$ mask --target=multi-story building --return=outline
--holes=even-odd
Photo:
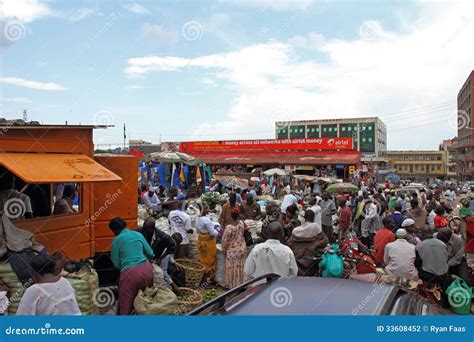
[[[388,160],[389,166],[395,170],[393,171],[403,179],[408,179],[412,181],[415,181],[431,183],[436,179],[445,179],[447,175],[447,151],[441,150],[438,151],[435,150],[431,151],[387,151],[382,153]]]
[[[454,179],[456,176],[456,151],[453,147],[457,144],[457,137],[452,138],[454,139],[444,139],[440,145],[440,150],[442,150],[446,152],[446,161],[447,159],[446,166],[446,174],[448,179]]]
[[[474,177],[474,129],[473,125],[474,117],[473,118],[474,113],[473,109],[474,105],[474,71],[471,72],[458,94],[457,99],[457,106],[458,110],[457,115],[457,123],[458,141],[455,147],[457,154],[457,175],[459,180],[472,180]]]
[[[353,137],[354,149],[362,153],[362,161],[368,161],[371,157],[373,162],[380,154],[380,152],[386,151],[387,141],[387,132],[386,125],[377,117],[367,117],[363,118],[339,119],[308,120],[285,122],[275,122],[276,139],[309,138]]]

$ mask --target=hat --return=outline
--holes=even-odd
[[[415,221],[413,219],[407,218],[409,219],[406,219],[402,222],[401,227],[407,227],[415,224]]]
[[[396,231],[396,237],[399,238],[406,238],[407,236],[407,231],[405,229],[401,228]]]
[[[151,191],[155,192],[157,189],[157,187],[151,186],[151,188],[150,186],[148,190]]]

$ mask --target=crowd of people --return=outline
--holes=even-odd
[[[457,196],[448,190],[445,194],[436,189],[421,193],[413,192],[407,194],[386,184],[378,187],[361,184],[357,192],[328,193],[319,183],[317,187],[311,183],[285,181],[275,184],[255,184],[245,189],[227,189],[220,186],[219,191],[224,194],[217,221],[210,219],[209,213],[216,210],[214,205],[203,204],[201,211],[195,222],[195,231],[182,200],[200,196],[205,191],[194,188],[191,192],[183,193],[174,188],[169,189],[167,198],[161,198],[159,188],[142,189],[140,201],[149,207],[161,206],[162,212],[166,207],[170,230],[169,235],[156,227],[155,217],[150,216],[136,232],[128,228],[125,221],[118,217],[111,220],[109,226],[115,236],[111,248],[111,258],[120,273],[117,314],[128,315],[133,312],[133,302],[138,292],[153,284],[153,262],[163,270],[164,281],[174,290],[185,284],[184,272],[174,260],[190,256],[190,234],[197,234],[198,259],[206,268],[206,279],[211,280],[216,271],[217,244],[220,244],[225,257],[224,266],[224,286],[231,289],[250,279],[272,273],[283,277],[298,276],[315,276],[315,255],[326,252],[328,244],[341,242],[348,236],[358,237],[379,268],[389,275],[436,284],[444,291],[449,285],[454,274],[468,281],[468,268],[466,262],[466,252],[474,254],[474,241],[464,225],[459,231],[450,228],[445,215]],[[47,256],[38,256],[33,268],[39,281],[36,286],[28,288],[17,314],[31,314],[33,306],[36,314],[77,313],[77,304],[69,294],[71,290],[58,276],[53,276],[51,262]],[[39,303],[38,291],[45,293],[52,291],[63,291],[65,300],[52,306]],[[465,224],[472,217],[468,201],[463,197],[460,213]],[[245,220],[261,221],[258,238],[252,237]],[[265,201],[260,198],[270,186],[270,192]]]

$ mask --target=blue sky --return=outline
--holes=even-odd
[[[1,117],[11,118],[20,117],[23,109],[28,109],[29,119],[49,123],[113,124],[117,127],[95,133],[95,144],[121,143],[122,127],[126,123],[130,138],[156,142],[189,140],[267,138],[274,136],[274,121],[347,117],[380,116],[387,124],[389,133],[388,144],[390,149],[435,149],[440,141],[456,134],[456,94],[473,67],[473,9],[470,1],[430,2],[395,1],[219,0],[120,1],[0,0],[0,85]]]

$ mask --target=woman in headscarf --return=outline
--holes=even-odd
[[[227,288],[231,289],[243,283],[247,278],[244,272],[244,268],[247,252],[247,248],[244,237],[245,225],[243,221],[239,219],[240,215],[240,210],[235,207],[231,209],[231,223],[226,226],[224,232],[222,240],[222,249],[225,254],[225,264],[224,283]]]
[[[221,230],[220,225],[216,222],[212,221],[207,215],[209,214],[209,208],[207,205],[203,205],[202,214],[196,220],[196,229],[199,233],[198,240],[198,258],[201,263],[206,267],[206,276],[210,278],[214,275],[216,268],[216,257],[217,253],[216,244],[216,238]]]
[[[225,228],[228,224],[232,223],[231,213],[234,208],[238,208],[240,212],[240,206],[237,202],[237,197],[236,193],[232,193],[229,197],[229,201],[222,206],[222,210],[218,220],[220,225],[225,229]]]

